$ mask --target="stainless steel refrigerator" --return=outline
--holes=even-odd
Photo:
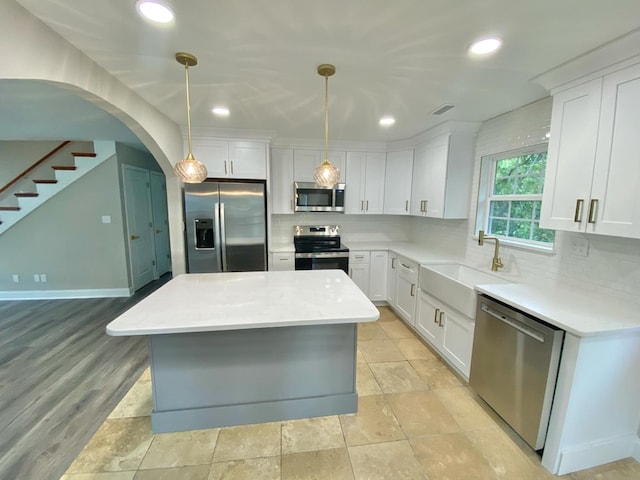
[[[252,182],[236,182],[206,181],[199,184],[184,184],[185,225],[187,268],[189,273],[256,271],[266,271],[266,208],[265,185],[264,181]]]

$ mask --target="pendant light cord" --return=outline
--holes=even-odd
[[[190,108],[189,85],[189,81],[188,62],[186,62],[185,65],[186,90],[186,101],[187,119],[188,141],[188,147],[189,151],[188,154],[188,158],[193,158],[192,149],[191,127],[190,112]]]
[[[328,75],[325,75],[325,159],[325,163],[328,162]]]

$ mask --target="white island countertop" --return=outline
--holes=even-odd
[[[185,274],[177,276],[107,325],[107,334],[114,336],[149,335],[310,325],[355,323],[374,321],[379,318],[379,311],[342,270],[306,270],[302,271],[285,271],[191,274]]]
[[[579,337],[613,334],[640,333],[640,315],[636,306],[603,296],[594,296],[559,285],[539,286],[513,283],[509,284],[475,285],[475,290],[503,302]]]

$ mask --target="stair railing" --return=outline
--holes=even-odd
[[[39,160],[32,165],[5,185],[4,187],[0,188],[0,195],[11,187],[25,177],[48,159],[59,151],[72,141],[65,141],[45,155]]]

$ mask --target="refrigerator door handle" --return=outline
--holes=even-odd
[[[220,203],[216,202],[214,205],[214,214],[215,234],[214,239],[216,250],[216,260],[218,271],[223,271],[223,267],[221,263],[221,253],[223,249],[220,238],[221,236],[221,228],[220,207]]]
[[[220,202],[219,207],[219,219],[220,227],[219,225],[220,239],[220,244],[222,256],[222,267],[221,271],[227,271],[227,262],[226,241],[225,218],[225,204]]]

